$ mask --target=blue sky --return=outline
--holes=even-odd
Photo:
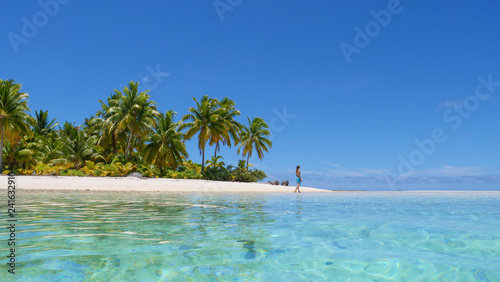
[[[99,99],[105,100],[114,89],[122,89],[131,79],[147,86],[160,111],[176,110],[179,120],[194,103],[192,97],[200,98],[206,94],[213,98],[231,97],[241,112],[240,122],[246,122],[246,117],[263,117],[271,127],[273,147],[262,161],[255,158],[250,161],[269,175],[269,180],[293,180],[295,165],[301,165],[305,186],[338,189],[391,190],[424,189],[500,190],[500,117],[498,113],[500,88],[500,36],[500,3],[493,1],[395,1],[259,1],[240,0],[176,1],[116,1],[42,0],[38,1],[7,1],[3,6],[0,47],[2,58],[0,78],[17,80],[30,95],[29,104],[32,111],[43,109],[60,122],[68,121],[80,124],[99,109]],[[226,164],[235,163],[241,158],[234,147],[221,152]],[[190,158],[201,162],[196,141],[187,141]]]

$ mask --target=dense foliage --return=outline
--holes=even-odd
[[[12,170],[20,174],[87,176],[126,176],[135,171],[146,177],[159,177],[251,182],[263,180],[266,176],[264,172],[250,168],[249,159],[255,150],[260,160],[272,145],[267,124],[260,118],[248,119],[248,126],[242,125],[234,119],[240,115],[233,101],[226,97],[220,100],[203,96],[201,100],[193,99],[196,103],[180,121],[175,121],[176,113],[172,110],[162,113],[158,112],[155,101],[151,101],[147,91],[139,92],[139,82],[131,82],[120,91],[115,89],[105,101],[99,100],[101,106],[94,115],[86,119],[81,126],[66,122],[62,126],[54,119],[50,120],[48,111],[35,111],[35,117],[29,115],[30,110],[27,105],[29,94],[21,92],[21,85],[12,80],[0,80],[0,150],[0,170],[5,174]],[[224,164],[222,156],[218,156],[221,146],[231,147],[239,145],[238,150],[247,160],[240,160],[237,167]],[[185,142],[195,137],[202,159],[201,165],[188,159]],[[216,148],[213,157],[205,162],[205,151],[207,144]]]

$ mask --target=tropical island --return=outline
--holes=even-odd
[[[240,111],[235,108],[235,102],[226,97],[220,100],[203,96],[199,101],[193,97],[195,104],[179,121],[175,121],[176,112],[172,110],[162,113],[157,110],[157,103],[151,100],[147,90],[140,92],[138,82],[131,82],[120,91],[115,89],[105,101],[99,100],[100,108],[80,126],[66,121],[62,126],[54,119],[50,120],[48,111],[35,111],[35,117],[29,114],[28,100],[29,94],[21,91],[21,85],[13,80],[0,80],[0,147],[4,153],[0,157],[0,171],[4,174],[31,175],[122,177],[135,173],[149,178],[196,179],[224,181],[255,182],[263,180],[267,175],[262,171],[250,168],[249,158],[256,152],[258,158],[262,159],[272,146],[269,127],[261,117],[247,118],[249,125],[243,125],[236,121],[235,117],[240,115]],[[244,159],[240,160],[237,165],[224,163],[222,156],[218,155],[221,146],[235,147]],[[201,157],[201,164],[189,159],[185,142],[196,138]],[[207,145],[216,147],[213,156],[207,159],[206,154]]]

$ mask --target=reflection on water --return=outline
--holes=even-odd
[[[200,279],[288,280],[345,279],[370,280],[412,280],[417,279],[498,281],[500,254],[500,194],[451,196],[447,195],[407,195],[395,193],[334,193],[326,195],[306,194],[230,194],[222,195],[190,194],[54,193],[19,194],[17,241],[17,279],[58,280],[137,280],[146,281]],[[0,276],[0,280],[10,278],[5,270]],[[1,229],[0,236],[5,238],[8,234]],[[2,245],[1,252],[6,253],[7,247]]]

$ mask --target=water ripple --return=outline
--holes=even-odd
[[[256,280],[330,280],[334,278],[338,280],[467,280],[498,281],[500,254],[500,196],[475,196],[411,195],[375,193],[361,193],[322,195],[223,195],[107,194],[35,193],[23,196],[19,204],[16,246],[19,250],[17,260],[21,280],[27,276],[40,280],[118,280],[209,280],[214,278]],[[7,230],[0,230],[0,237],[8,236]]]

